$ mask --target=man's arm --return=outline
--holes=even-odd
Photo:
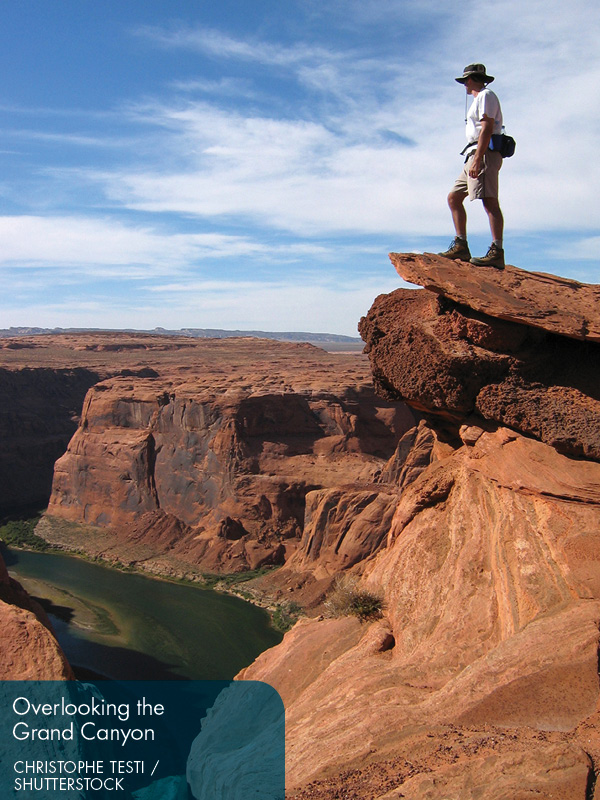
[[[484,113],[481,123],[481,131],[478,140],[477,148],[469,172],[470,177],[477,178],[482,170],[483,157],[489,146],[494,126],[494,119],[487,117]]]

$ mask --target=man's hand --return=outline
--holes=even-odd
[[[476,153],[473,159],[468,173],[471,178],[476,179],[478,178],[482,171],[482,156]]]

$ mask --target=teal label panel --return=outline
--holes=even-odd
[[[281,699],[273,688],[261,682],[182,681],[91,681],[82,682],[0,681],[0,798],[19,800],[284,800],[284,711]]]

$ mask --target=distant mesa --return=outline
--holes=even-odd
[[[109,330],[96,328],[48,328],[19,326],[0,330],[0,338],[27,336],[71,334],[76,333],[110,333],[149,334],[171,336],[187,336],[195,338],[217,338],[215,339],[246,337],[292,342],[329,343],[336,343],[354,345],[362,347],[362,342],[360,338],[338,334],[305,332],[274,332],[258,330],[233,330],[196,328],[168,329],[161,327],[157,327],[151,330],[135,329],[130,328]],[[15,349],[19,347],[19,343],[15,343],[10,346]]]

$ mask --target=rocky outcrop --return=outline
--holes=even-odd
[[[600,616],[600,464],[573,462],[546,446],[503,429],[495,433],[483,433],[474,447],[465,445],[424,472],[400,497],[390,529],[388,544],[365,569],[364,586],[385,596],[385,618],[368,626],[350,618],[298,624],[276,649],[263,654],[242,677],[268,681],[288,697],[288,764],[290,785],[300,785],[351,766],[355,768],[409,754],[402,740],[416,730],[443,741],[453,725],[472,738],[475,731],[489,744],[503,728],[519,729],[511,757],[521,754],[520,728],[561,732],[572,730],[594,715],[599,697],[597,658]],[[493,797],[496,765],[491,761],[485,780]],[[587,745],[582,741],[579,764],[586,764],[583,786],[588,775]],[[482,768],[479,759],[464,762],[463,772]],[[577,736],[558,738],[570,753]],[[302,675],[301,683],[288,688],[293,675]],[[349,642],[340,631],[347,627],[354,632]],[[341,648],[329,657],[332,640]]]
[[[402,290],[377,298],[368,316],[361,321],[361,331],[371,358],[376,385],[387,397],[401,399],[426,414],[445,419],[456,428],[471,416],[496,424],[504,425],[537,438],[566,454],[600,460],[600,349],[595,342],[596,319],[600,319],[600,291],[571,281],[509,268],[504,272],[490,270],[479,273],[437,256],[391,255],[399,272],[407,279],[434,286],[434,291]],[[576,299],[581,297],[581,310],[576,309]]]
[[[579,340],[600,343],[600,286],[587,284],[549,274],[526,271],[509,265],[503,271],[466,269],[463,262],[453,261],[427,253],[422,255],[391,253],[390,258],[397,272],[405,281],[421,286],[430,291],[495,319],[511,321]]]
[[[44,611],[25,591],[18,582],[10,578],[2,559],[0,557],[0,629],[2,633],[2,646],[0,650],[0,676],[2,680],[65,680],[73,678],[73,673],[52,633],[50,623]]]
[[[504,273],[451,264],[435,257],[394,256],[406,276],[430,286],[432,290],[401,290],[377,299],[361,325],[377,384],[387,397],[401,399],[425,414],[426,421],[402,440],[381,477],[399,488],[384,545],[353,568],[362,575],[360,587],[383,598],[382,618],[362,624],[352,617],[300,621],[276,648],[261,655],[240,677],[268,681],[283,694],[287,711],[289,793],[300,800],[341,797],[426,800],[530,797],[599,800],[595,774],[600,764],[600,684],[597,665],[600,640],[600,471],[597,433],[600,428],[597,380],[599,314],[593,308],[599,290],[510,268]],[[314,537],[293,558],[307,558],[320,546],[333,569],[339,515],[334,512],[328,536]],[[577,296],[587,299],[579,311],[570,300]],[[385,528],[389,507],[378,518]],[[567,414],[576,421],[565,431]],[[494,392],[498,403],[484,402]]]
[[[42,359],[86,365],[87,373],[105,376],[87,391],[77,429],[65,451],[56,462],[47,519],[83,525],[80,547],[110,558],[141,563],[162,558],[161,571],[175,570],[174,562],[199,566],[205,571],[235,571],[282,563],[290,558],[304,532],[307,494],[351,484],[351,493],[381,493],[386,487],[374,486],[403,434],[415,424],[416,415],[405,406],[379,399],[373,391],[366,359],[361,355],[332,355],[313,346],[247,339],[207,340],[162,337],[73,335],[41,338],[19,341],[20,350],[6,350],[3,357],[32,371]],[[383,543],[383,530],[377,536],[358,534],[356,524],[338,560],[352,565]],[[114,538],[99,549],[93,542],[93,528],[110,531]],[[61,544],[60,525],[44,525],[41,532]]]

